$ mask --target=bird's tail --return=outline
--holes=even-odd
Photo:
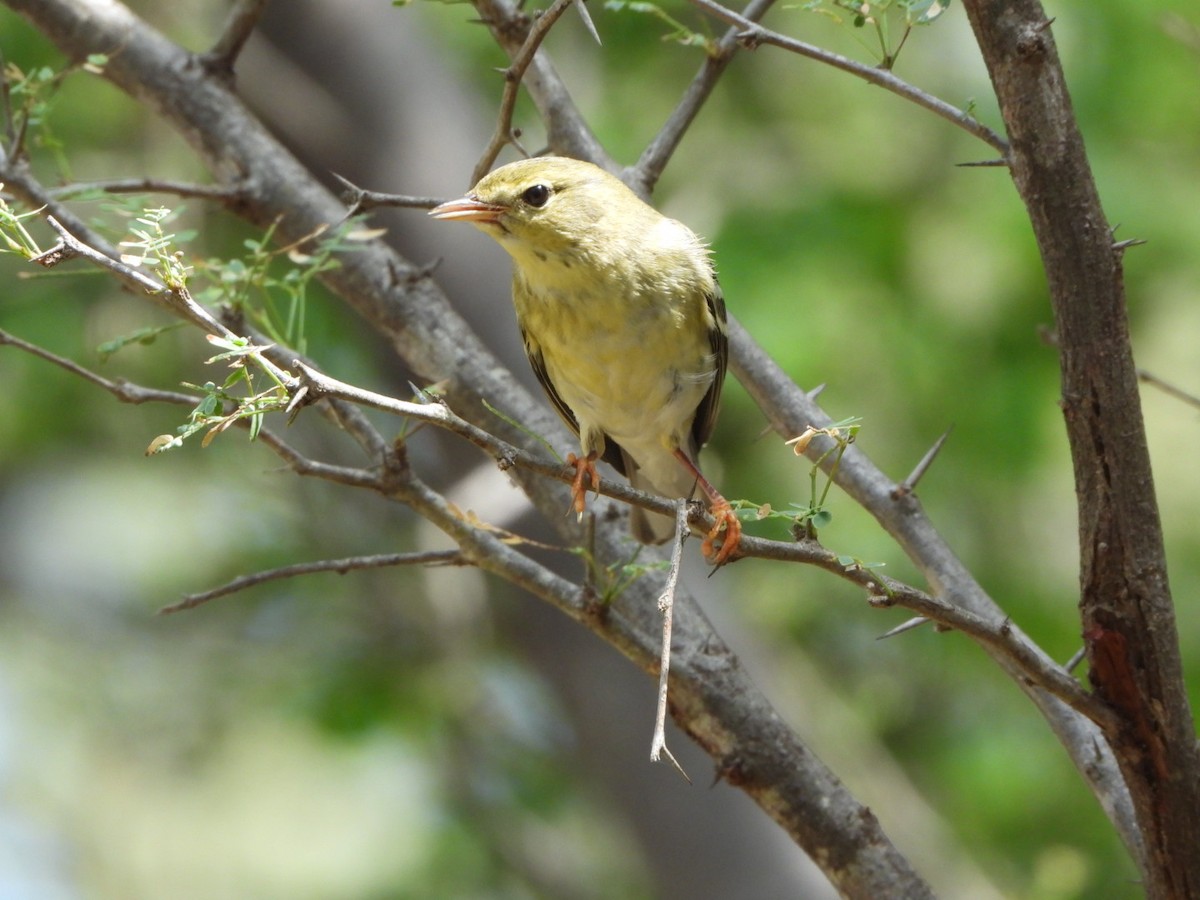
[[[669,484],[653,483],[628,454],[623,454],[626,474],[632,487],[651,493],[671,498],[690,497],[694,490],[695,480],[684,468],[678,467],[678,472],[672,471]],[[631,532],[637,540],[647,544],[661,544],[671,539],[675,533],[675,522],[672,516],[650,512],[639,507],[632,507],[630,515]]]

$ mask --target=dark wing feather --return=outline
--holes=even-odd
[[[693,459],[711,435],[715,425],[720,403],[720,398],[728,362],[728,340],[726,330],[727,317],[723,294],[719,285],[714,278],[714,291],[704,297],[713,322],[708,335],[716,367],[713,382],[698,406],[691,433],[693,446],[689,448]]]
[[[573,412],[562,398],[549,375],[540,349],[529,337],[525,330],[521,328],[521,334],[526,354],[534,373],[551,403],[560,416],[575,435],[579,436],[580,430],[578,422]],[[627,476],[622,449],[616,442],[606,435],[605,440],[605,448],[602,458],[623,476]],[[722,362],[722,375],[724,367]]]

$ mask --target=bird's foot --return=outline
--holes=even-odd
[[[573,501],[572,508],[582,518],[586,503],[586,494],[589,487],[599,495],[600,478],[595,465],[597,455],[594,451],[580,458],[573,453],[568,453],[566,464],[576,470],[572,483],[572,495]]]
[[[710,512],[715,521],[713,526],[702,542],[701,549],[705,558],[716,567],[720,567],[732,559],[736,559],[737,550],[742,531],[741,524],[730,504],[723,497],[712,504]],[[720,546],[713,546],[719,538]]]

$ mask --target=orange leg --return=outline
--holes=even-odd
[[[594,450],[581,458],[570,452],[566,459],[567,465],[575,468],[575,475],[572,482],[573,509],[581,518],[585,509],[585,503],[588,484],[598,494],[600,486],[600,478],[595,465],[598,454]]]
[[[711,483],[703,475],[683,450],[675,449],[675,456],[696,478],[699,485],[708,498],[710,505],[710,513],[715,519],[714,525],[703,541],[701,547],[703,555],[714,565],[718,567],[735,558],[742,531],[741,525],[729,503]],[[719,548],[714,547],[715,542],[719,537],[721,541]]]

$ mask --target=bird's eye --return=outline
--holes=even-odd
[[[528,188],[522,193],[521,198],[526,204],[535,208],[539,208],[545,205],[549,199],[551,194],[551,188],[544,184],[538,183]]]

